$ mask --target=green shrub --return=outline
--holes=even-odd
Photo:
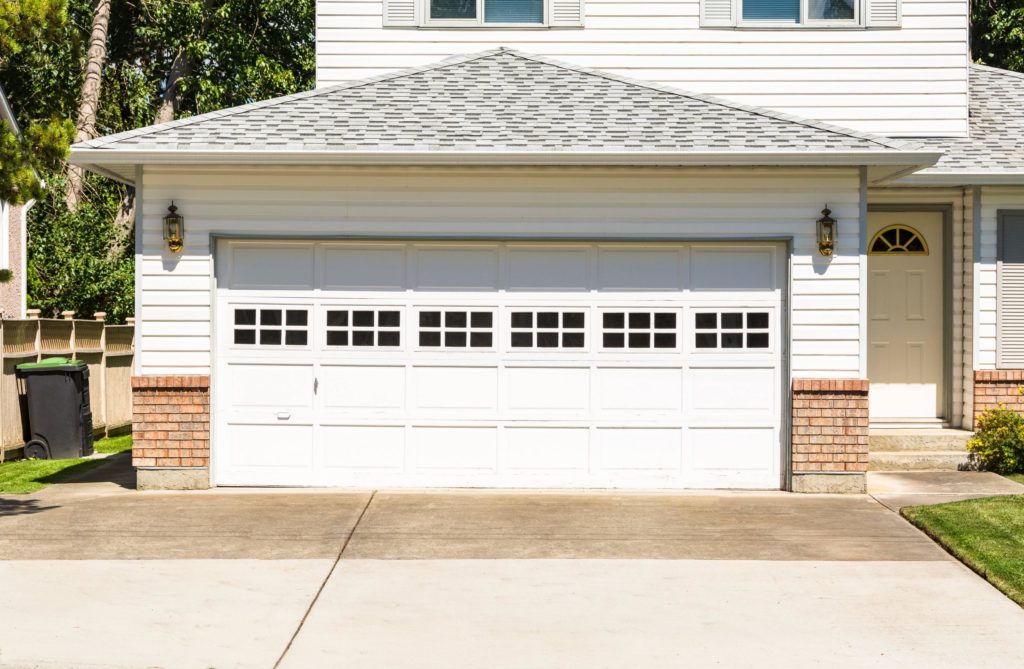
[[[982,413],[978,418],[974,437],[967,444],[971,464],[977,469],[996,472],[1002,474],[1016,473],[1024,471],[1024,416],[1001,405],[997,408],[988,410]]]

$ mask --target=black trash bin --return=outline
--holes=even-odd
[[[40,362],[23,364],[16,367],[17,376],[27,397],[27,409],[30,436],[23,451],[28,458],[55,459],[84,457],[93,453],[92,425],[89,392],[89,370],[85,362],[63,358],[50,358]]]

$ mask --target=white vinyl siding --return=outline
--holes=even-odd
[[[317,79],[319,87],[433,63],[446,57],[504,46],[641,79],[726,98],[867,131],[896,136],[966,136],[967,128],[968,26],[966,1],[903,0],[900,30],[811,30],[799,29],[725,30],[702,28],[700,0],[658,1],[587,0],[584,30],[490,29],[393,30],[382,26],[382,0],[320,0],[317,5]]]
[[[1024,187],[997,187],[982,187],[978,261],[975,267],[976,302],[975,369],[995,369],[999,366],[997,361],[998,343],[997,323],[998,315],[997,301],[998,297],[998,220],[1000,211],[1024,210]]]
[[[997,313],[997,363],[999,368],[1024,369],[1024,210],[1001,211],[998,218]]]
[[[138,355],[141,374],[205,374],[210,372],[211,302],[212,270],[210,234],[277,236],[430,236],[666,239],[754,239],[794,237],[791,265],[792,367],[795,377],[859,378],[863,373],[860,349],[859,174],[854,169],[613,169],[505,170],[280,168],[197,169],[191,168],[146,168],[141,209],[142,239]],[[172,197],[186,221],[186,246],[179,260],[164,250],[160,222]],[[838,255],[827,261],[817,253],[814,223],[826,201],[839,221]]]

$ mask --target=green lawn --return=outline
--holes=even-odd
[[[1019,483],[1024,484],[1024,474],[1010,474],[1004,476]]]
[[[20,494],[36,492],[50,484],[59,482],[78,474],[98,464],[103,460],[78,458],[80,459],[48,460],[19,460],[0,463],[0,494]],[[119,437],[98,440],[94,445],[96,452],[114,454],[129,450],[132,442],[130,434]]]
[[[902,514],[911,522],[926,532],[962,561],[989,581],[1017,603],[1024,607],[1024,495],[987,498],[935,505],[903,508]]]

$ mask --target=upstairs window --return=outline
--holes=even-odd
[[[433,22],[464,22],[470,24],[482,23],[487,24],[544,24],[544,0],[428,0],[429,19]]]
[[[742,11],[741,22],[749,24],[765,23],[773,24],[846,25],[859,25],[860,21],[859,10],[860,0],[741,0]]]

